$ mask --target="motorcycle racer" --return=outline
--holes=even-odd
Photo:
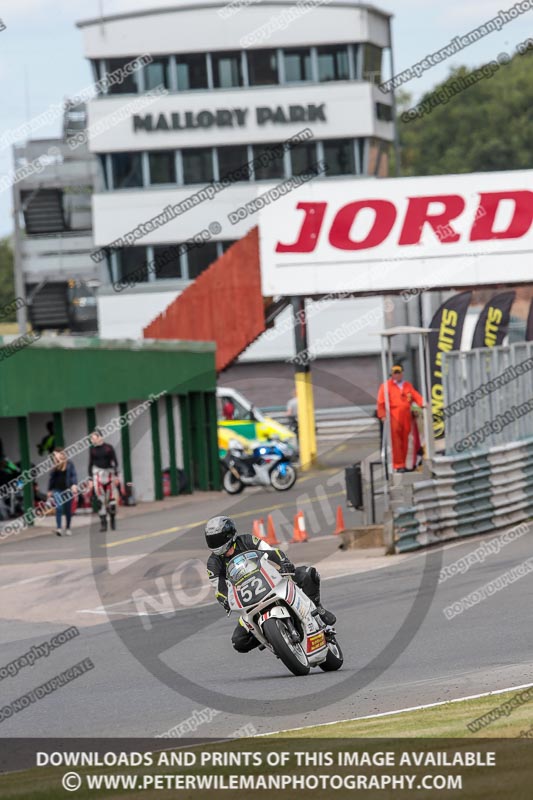
[[[88,474],[93,483],[93,490],[96,498],[101,525],[100,530],[107,531],[107,515],[109,515],[112,531],[116,526],[116,503],[114,485],[118,480],[118,462],[115,450],[112,445],[105,443],[101,431],[97,428],[90,435],[91,446],[89,456]]]
[[[268,557],[279,569],[282,574],[290,574],[298,586],[316,605],[318,613],[325,624],[332,626],[336,621],[335,615],[323,607],[320,600],[320,575],[314,567],[300,566],[296,568],[280,548],[273,548],[261,539],[249,534],[239,534],[233,521],[225,516],[215,516],[206,523],[205,534],[207,546],[212,551],[207,563],[208,578],[215,587],[217,600],[228,613],[230,609],[227,597],[226,576],[226,566],[236,554],[252,550],[265,551]],[[232,643],[235,650],[244,653],[250,651],[259,645],[258,639],[242,625],[240,619],[232,635]]]

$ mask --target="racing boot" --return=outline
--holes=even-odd
[[[116,530],[116,515],[113,513],[111,513],[110,516],[110,525],[112,531]]]
[[[336,621],[336,616],[331,612],[326,610],[321,603],[320,580],[320,575],[315,567],[303,568],[299,566],[296,570],[295,577],[297,583],[316,605],[316,614],[318,614],[326,626],[333,626]]]
[[[107,530],[107,517],[105,514],[101,514],[103,515],[100,515],[100,532],[106,532]]]
[[[336,622],[336,616],[331,612],[327,610],[321,605],[317,605],[317,610],[318,614],[324,623],[328,626],[333,626]]]

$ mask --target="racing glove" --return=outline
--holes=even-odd
[[[228,615],[231,613],[231,610],[227,597],[218,594],[217,599],[218,601],[224,609]]]

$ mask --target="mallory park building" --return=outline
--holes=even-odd
[[[390,52],[390,16],[371,6],[350,2],[299,4],[275,1],[245,6],[202,3],[109,16],[78,22],[95,82],[135,61],[136,67],[123,81],[106,86],[88,105],[89,148],[99,159],[104,187],[93,195],[94,260],[99,265],[98,326],[103,338],[140,338],[144,330],[191,282],[258,223],[257,216],[244,211],[260,192],[294,179],[323,181],[387,175],[390,149],[394,138],[393,96],[378,89]],[[267,370],[286,358],[293,342],[290,332],[276,337],[260,337],[238,360],[237,368]],[[330,329],[376,308],[375,299],[346,299],[335,302],[311,319],[310,337],[318,339]],[[379,340],[373,333],[385,325],[381,311],[373,326],[346,338],[335,350],[335,362],[358,356],[369,361],[373,380],[377,380]],[[281,328],[290,308],[277,317]],[[129,284],[128,276],[145,272]],[[116,291],[123,280],[128,289]]]

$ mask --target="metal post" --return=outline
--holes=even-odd
[[[96,411],[94,407],[86,407],[87,431],[89,435],[94,431],[97,426],[96,415]]]
[[[394,142],[395,164],[395,177],[401,177],[401,154],[400,139],[397,118],[397,109],[394,84],[391,89],[392,99],[392,104],[391,102],[394,128]],[[391,17],[388,21],[389,42],[390,60],[391,78],[394,78],[395,74],[393,51]]]
[[[191,412],[190,405],[190,394],[179,396],[180,417],[182,440],[183,466],[187,483],[187,493],[193,492],[195,478],[192,460]]]
[[[169,453],[170,481],[170,494],[174,496],[179,494],[179,487],[177,477],[176,447],[175,436],[175,430],[173,406],[173,397],[168,394],[165,397],[165,402],[167,422],[167,429]]]
[[[389,510],[389,497],[388,482],[392,476],[392,447],[390,411],[390,405],[388,387],[388,377],[390,370],[386,362],[391,360],[390,347],[390,337],[381,336],[381,350],[382,372],[384,380],[384,389],[386,416],[383,430],[384,436],[384,445],[382,455],[386,473],[384,485],[384,497],[385,511]]]
[[[62,412],[53,412],[54,438],[54,446],[64,447],[65,445],[63,425]]]
[[[151,429],[152,449],[153,466],[155,497],[156,500],[163,500],[162,475],[161,454],[159,424],[159,411],[157,402],[153,402],[150,406]]]
[[[131,449],[129,425],[125,424],[120,426],[122,458],[123,470],[124,484],[132,483]],[[119,412],[121,417],[125,417],[128,412],[128,407],[126,402],[121,402],[119,405]]]
[[[28,417],[22,416],[17,418],[18,424],[19,451],[21,468],[22,473],[30,469],[30,453]],[[33,481],[26,481],[23,486],[23,502],[24,512],[28,511],[33,505]]]
[[[427,460],[432,461],[435,454],[435,448],[431,410],[431,381],[429,375],[429,339],[428,334],[422,334],[419,339],[420,371],[422,379],[421,392],[426,402],[426,407],[423,412],[424,426],[424,433],[426,441],[426,454]]]
[[[193,392],[191,395],[191,425],[194,468],[197,488],[204,491],[209,491],[209,481],[208,448],[206,436],[207,428],[206,411],[204,401],[204,397],[202,392]]]
[[[19,216],[21,208],[20,203],[20,192],[19,185],[15,182],[13,186],[14,232],[13,243],[14,265],[14,281],[16,297],[26,301],[26,296],[22,266],[21,243],[21,236]],[[16,311],[19,334],[25,334],[27,329],[27,308],[25,304]]]
[[[317,452],[315,430],[315,421],[313,393],[308,351],[307,321],[306,317],[305,298],[299,297],[293,297],[291,301],[293,316],[296,357],[295,362],[295,379],[298,407],[298,435],[301,467],[304,471],[310,468],[316,458]]]
[[[204,396],[206,405],[209,469],[210,478],[209,482],[211,490],[221,490],[222,487],[221,478],[219,457],[218,438],[218,426],[216,402],[216,396],[214,392],[206,392]]]

